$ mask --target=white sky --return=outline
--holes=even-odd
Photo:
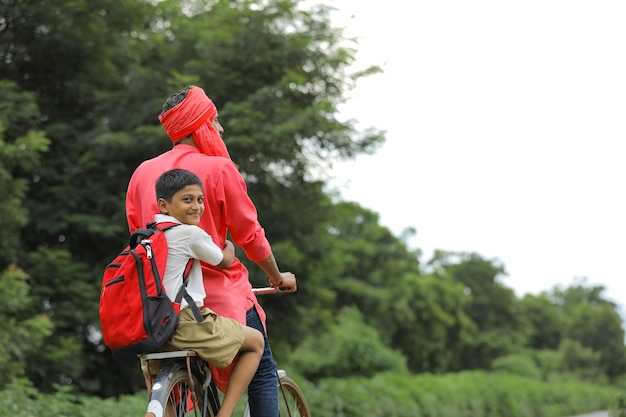
[[[326,0],[339,10],[333,15],[337,26],[346,28],[346,35],[359,38],[356,71],[374,63],[383,66],[384,73],[362,79],[341,111],[342,117],[358,119],[361,128],[373,126],[387,131],[387,143],[373,156],[360,156],[356,162],[336,164],[334,184],[346,200],[355,201],[381,215],[381,223],[398,235],[406,226],[416,227],[417,235],[409,244],[424,251],[423,263],[429,259],[434,249],[478,253],[487,258],[499,258],[509,274],[502,282],[520,295],[548,290],[557,284],[570,285],[575,277],[587,277],[589,284],[605,285],[607,298],[626,306],[626,229],[625,164],[626,108],[626,1],[548,0],[487,0],[372,1]]]

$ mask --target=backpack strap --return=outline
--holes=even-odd
[[[139,228],[134,231],[131,235],[129,240],[129,244],[130,248],[134,249],[142,240],[147,238],[153,235],[155,231],[155,230],[148,228]]]
[[[177,226],[181,225],[181,223],[172,222],[166,221],[167,222],[162,222],[158,223],[154,222],[146,224],[146,228],[151,230],[158,231],[156,230],[161,231],[163,232]]]
[[[163,232],[181,224],[180,223],[170,222],[164,222],[160,223],[152,222],[147,224],[145,228],[139,228],[134,231],[131,235],[129,241],[129,246],[134,249],[141,241],[148,238],[158,231],[162,231]]]
[[[174,303],[180,304],[183,298],[186,300],[189,306],[192,310],[195,318],[197,322],[201,322],[205,320],[201,313],[199,308],[193,299],[188,293],[186,288],[191,270],[191,268],[193,265],[194,260],[193,258],[188,261],[183,274],[183,284],[179,290],[175,298]]]

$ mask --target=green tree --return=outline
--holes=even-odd
[[[440,277],[428,276],[407,273],[396,278],[391,286],[390,295],[380,310],[384,315],[393,319],[390,325],[393,330],[392,346],[402,352],[407,358],[409,369],[414,372],[450,372],[461,369],[462,348],[469,344],[476,330],[475,324],[464,311],[469,300],[463,292],[463,286],[447,276]]]
[[[601,353],[583,345],[579,342],[568,338],[564,338],[561,343],[558,349],[559,358],[558,369],[563,376],[574,377],[578,379],[595,381],[604,375],[601,362]]]
[[[35,93],[41,114],[37,124],[51,140],[50,148],[33,173],[34,181],[23,205],[31,214],[26,226],[30,232],[21,237],[26,271],[32,279],[31,291],[40,312],[54,311],[55,333],[50,338],[50,348],[62,358],[73,354],[73,366],[62,376],[53,356],[42,358],[33,377],[40,386],[62,377],[62,381],[81,381],[80,390],[107,395],[139,389],[142,382],[129,376],[137,373],[136,364],[116,362],[106,353],[97,337],[97,303],[102,269],[124,244],[128,234],[124,214],[124,194],[130,173],[143,160],[171,147],[156,117],[167,95],[193,82],[205,88],[218,106],[226,131],[225,137],[233,158],[244,174],[261,218],[283,268],[305,276],[323,276],[308,259],[320,259],[326,251],[327,231],[333,217],[332,204],[317,173],[324,171],[329,161],[375,150],[384,137],[378,130],[356,131],[354,121],[341,121],[336,118],[337,107],[356,80],[379,70],[370,67],[349,75],[347,68],[354,60],[355,51],[343,46],[343,33],[331,26],[328,8],[301,10],[297,1],[223,1],[209,2],[168,0],[156,3],[139,0],[124,1],[55,0],[40,4],[0,3],[3,28],[0,38],[0,79],[13,80],[23,90]],[[272,332],[274,339],[295,343],[298,339],[300,319],[307,316],[307,307],[317,302],[305,290],[292,298],[276,297],[267,300],[268,313],[289,311],[290,321],[282,321]],[[260,270],[252,266],[252,281],[264,282]]]
[[[525,295],[520,301],[520,308],[522,316],[530,323],[527,346],[534,349],[557,349],[560,343],[565,319],[557,307],[552,303],[550,297],[544,293],[538,296],[529,294]]]
[[[14,265],[12,265],[0,274],[0,390],[13,379],[26,376],[26,365],[45,351],[44,339],[51,334],[52,330],[51,322],[47,316],[35,313],[33,299],[28,295],[29,289],[25,273]]]
[[[387,228],[379,225],[379,215],[352,202],[340,202],[333,207],[335,217],[329,228],[331,242],[327,243],[335,258],[333,263],[332,278],[324,283],[336,292],[334,308],[338,309],[344,306],[355,306],[361,311],[377,311],[384,310],[383,304],[391,295],[391,289],[395,287],[404,275],[408,273],[419,274],[419,250],[409,250],[406,243],[394,236]],[[395,322],[395,318],[385,315],[373,317],[366,317],[367,322],[380,330],[384,340],[388,341],[391,335],[387,330]]]
[[[24,207],[23,202],[28,196],[29,189],[32,183],[39,180],[38,176],[33,176],[33,172],[39,163],[42,155],[48,148],[49,142],[43,131],[32,130],[31,126],[36,126],[40,115],[34,95],[20,90],[16,84],[10,81],[0,79],[0,143],[0,211],[3,217],[3,226],[0,230],[0,271],[16,261],[21,245],[21,230],[27,223],[29,219],[28,212]]]
[[[29,214],[23,205],[24,199],[28,198],[30,185],[38,180],[32,173],[39,162],[49,143],[43,132],[31,128],[37,125],[40,115],[34,95],[20,90],[16,84],[10,81],[0,79],[0,160],[0,210],[3,220],[0,230],[0,389],[13,378],[26,376],[27,364],[43,350],[43,339],[51,333],[52,326],[48,316],[37,313],[36,304],[30,294],[27,274],[18,266],[18,256],[22,248],[20,235],[29,218]]]
[[[396,349],[401,349],[393,343],[399,318],[387,312],[394,296],[403,293],[395,289],[402,286],[403,277],[419,275],[419,258],[422,253],[418,250],[410,250],[405,240],[397,238],[386,228],[379,224],[379,218],[377,214],[352,202],[339,202],[331,207],[332,219],[326,223],[325,235],[321,233],[323,249],[315,263],[311,283],[307,279],[307,289],[311,284],[314,289],[312,310],[315,314],[304,316],[310,327],[322,326],[334,316],[335,312],[346,306],[355,307],[362,311],[367,324],[378,330],[383,341]],[[405,239],[415,232],[407,229]],[[384,314],[366,314],[374,311],[384,311]]]
[[[528,324],[522,316],[519,303],[512,289],[506,287],[499,280],[505,273],[504,266],[497,260],[486,259],[475,253],[456,253],[437,250],[429,264],[434,270],[435,275],[448,274],[456,281],[462,284],[469,300],[465,305],[465,311],[468,316],[476,325],[476,331],[467,345],[462,348],[461,368],[476,368],[489,369],[490,364],[495,358],[513,353],[520,349],[526,344],[528,331]]]
[[[556,286],[552,292],[553,301],[560,309],[565,319],[564,337],[578,342],[582,346],[600,354],[599,365],[603,373],[608,377],[613,379],[624,374],[626,370],[626,347],[624,343],[625,336],[623,320],[618,312],[615,303],[603,297],[605,287],[597,285],[589,286],[583,277],[567,288]]]

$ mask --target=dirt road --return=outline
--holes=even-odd
[[[599,411],[587,414],[572,416],[569,417],[609,417],[609,411],[607,410],[603,411]]]

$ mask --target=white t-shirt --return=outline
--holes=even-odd
[[[183,273],[190,257],[195,260],[191,269],[187,287],[187,291],[194,300],[198,306],[202,306],[206,295],[202,279],[200,260],[212,265],[217,265],[223,260],[223,252],[213,241],[210,235],[196,225],[182,224],[164,232],[168,245],[168,256],[163,281],[168,296],[173,301],[182,284]],[[170,215],[156,214],[155,219],[156,223],[169,222],[182,223]],[[187,302],[183,299],[181,303],[181,310],[187,306]]]

